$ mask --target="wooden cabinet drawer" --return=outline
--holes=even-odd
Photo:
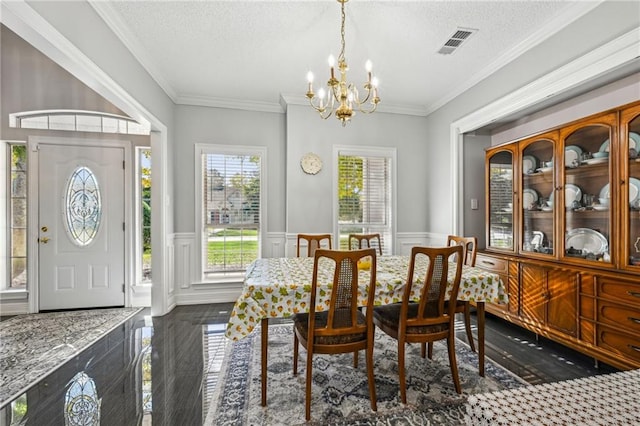
[[[476,266],[487,270],[495,273],[507,275],[508,273],[508,261],[506,260],[484,255],[482,254],[478,254],[476,260]]]
[[[626,305],[631,305],[640,309],[640,282],[634,282],[605,277],[599,277],[598,282],[598,296],[601,298],[605,298],[613,301],[617,301]]]
[[[598,328],[598,346],[613,353],[633,360],[636,362],[640,362],[640,336],[629,334],[601,325]]]
[[[598,321],[602,323],[608,324],[614,327],[619,327],[634,333],[640,337],[640,309],[634,309],[630,307],[617,304],[602,300],[598,301]]]

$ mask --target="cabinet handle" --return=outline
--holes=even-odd
[[[640,319],[632,317],[628,317],[628,321],[629,319],[630,321],[635,323],[640,324]]]
[[[490,261],[484,260],[482,260],[481,263],[493,266],[495,266],[495,263]]]
[[[631,296],[640,298],[640,292],[627,291],[627,294]]]
[[[635,351],[640,352],[640,347],[638,346],[629,344],[628,347]]]

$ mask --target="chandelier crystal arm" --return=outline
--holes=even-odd
[[[343,128],[355,113],[354,104],[357,111],[368,114],[375,111],[379,102],[377,78],[372,76],[372,66],[371,61],[367,60],[366,65],[367,79],[364,85],[366,93],[364,99],[360,99],[360,95],[355,85],[347,80],[348,67],[345,55],[345,22],[346,18],[345,3],[349,0],[337,0],[341,5],[341,48],[338,60],[339,81],[335,75],[335,59],[331,55],[329,59],[330,75],[326,88],[327,99],[325,105],[325,92],[322,87],[316,96],[313,89],[313,75],[310,71],[307,75],[308,85],[306,96],[309,100],[311,106],[319,113],[321,118],[325,119],[335,113],[336,118],[340,120]]]

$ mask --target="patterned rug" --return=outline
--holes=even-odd
[[[463,394],[459,395],[455,392],[450,371],[446,346],[439,341],[434,347],[433,360],[421,359],[419,344],[408,345],[406,353],[407,379],[407,406],[400,403],[397,368],[397,342],[377,329],[374,356],[378,412],[374,413],[370,408],[364,351],[361,351],[358,369],[353,369],[353,354],[333,355],[314,355],[311,411],[312,419],[310,424],[357,425],[464,425],[465,403],[469,395],[506,389],[518,388],[526,384],[523,380],[486,358],[486,377],[478,376],[478,356],[460,341],[456,341],[456,353]],[[260,329],[240,341],[228,344],[224,367],[204,425],[289,425],[306,424],[304,418],[306,350],[300,349],[298,377],[292,375],[292,362],[293,344],[292,325],[278,325],[269,327],[269,345],[267,407],[261,407],[260,356]]]
[[[0,409],[50,373],[137,313],[143,308],[117,308],[21,315],[0,322]]]

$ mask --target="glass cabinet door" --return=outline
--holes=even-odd
[[[612,213],[617,190],[610,184],[611,172],[611,158],[615,153],[615,146],[611,143],[612,131],[616,118],[613,114],[590,123],[569,127],[564,138],[563,168],[563,186],[561,191],[556,191],[557,202],[563,203],[557,207],[563,210],[564,248],[564,258],[578,261],[611,263],[611,249]]]
[[[640,106],[636,106],[623,113],[621,117],[622,130],[620,135],[621,159],[621,172],[623,176],[622,181],[626,183],[628,187],[627,191],[622,190],[621,199],[623,218],[623,257],[624,264],[636,270],[640,269],[640,142]]]
[[[520,243],[519,251],[526,253],[538,253],[552,256],[554,252],[554,231],[555,227],[553,194],[555,186],[554,177],[554,152],[557,135],[556,132],[521,142],[521,187],[520,195],[522,213],[520,223]]]
[[[514,152],[506,150],[500,150],[488,156],[487,176],[489,199],[487,207],[488,226],[487,227],[487,246],[492,248],[513,251],[514,247],[514,225],[513,187],[514,170],[513,166],[514,158]]]

